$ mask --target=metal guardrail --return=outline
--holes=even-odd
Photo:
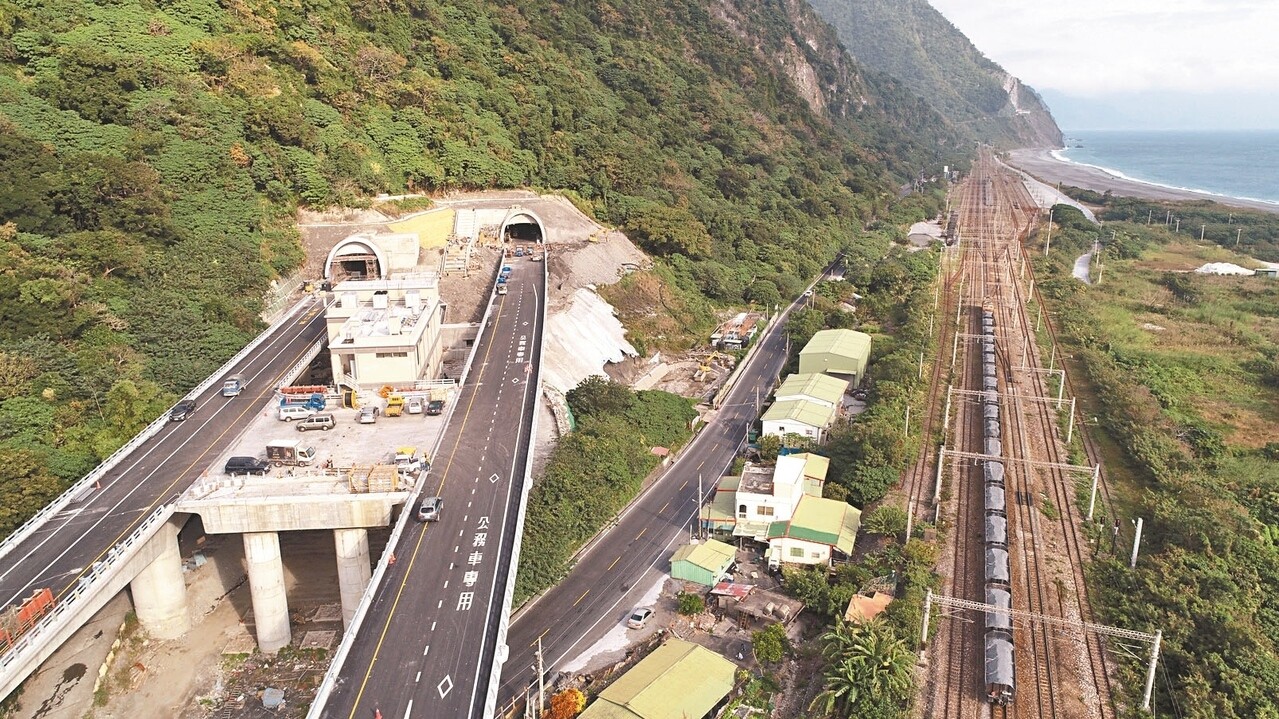
[[[105,576],[120,563],[128,560],[131,554],[127,550],[149,540],[152,528],[158,523],[166,521],[173,512],[172,506],[167,504],[156,508],[129,536],[108,550],[103,559],[94,563],[79,580],[74,588],[62,597],[57,598],[52,610],[38,621],[36,625],[19,637],[9,651],[0,656],[0,673],[5,671],[24,658],[25,654],[42,645],[46,634],[56,629],[61,622],[79,612],[79,603],[86,601],[95,582]]]
[[[108,472],[115,468],[123,459],[157,434],[169,422],[167,411],[115,451],[89,473],[40,510],[0,543],[0,559],[5,556],[53,516],[68,506],[81,492],[97,482]],[[217,381],[221,381],[227,372],[263,343],[276,326],[272,325],[247,345],[238,353],[184,396],[183,399],[194,398],[206,391]],[[280,321],[287,319],[298,313],[309,298],[303,298]]]
[[[528,439],[530,450],[527,455],[523,474],[520,500],[514,530],[514,539],[497,633],[494,660],[490,674],[483,718],[489,719],[495,715],[502,669],[509,654],[509,648],[506,643],[510,625],[511,611],[516,583],[527,506],[532,486],[532,472],[537,431],[538,411],[542,396],[540,388],[544,347],[543,336],[538,336],[539,349],[535,371],[530,379],[538,389],[534,390],[534,405]],[[541,328],[544,336],[547,320],[548,298],[544,295],[541,310]],[[544,275],[544,287],[549,287],[549,261],[542,264]]]
[[[306,719],[319,719],[335,686],[346,659],[352,648],[376,594],[375,588],[381,584],[389,567],[388,559],[414,512],[402,512],[400,518],[390,535],[372,576],[339,645],[311,704]],[[481,343],[477,341],[473,344],[457,386],[464,386]],[[492,313],[493,305],[492,298],[496,295],[491,295],[489,305],[481,321],[477,337],[482,337]],[[415,501],[430,474],[429,470],[419,476],[411,501]],[[437,437],[435,444],[431,451],[432,456],[437,456],[446,432],[441,432]],[[449,406],[449,421],[457,405],[453,401]]]

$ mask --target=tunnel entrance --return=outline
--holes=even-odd
[[[523,208],[513,207],[507,213],[501,225],[499,236],[503,243],[544,243],[548,240],[545,225],[537,215],[531,211]]]
[[[334,284],[345,280],[384,279],[388,268],[386,260],[381,249],[365,238],[351,237],[338,243],[330,252],[324,268],[324,278]]]

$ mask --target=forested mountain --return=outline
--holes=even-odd
[[[956,160],[963,136],[899,83],[858,70],[805,3],[756,0],[496,3],[483,0],[46,0],[0,0],[0,428],[0,535],[93,465],[256,334],[264,289],[302,259],[293,216],[297,205],[364,204],[375,193],[526,186],[563,191],[602,220],[623,227],[661,261],[663,276],[673,289],[723,302],[772,302],[791,292],[894,200],[902,181]]]
[[[1001,147],[1060,147],[1063,138],[1047,107],[1038,94],[981,53],[955,26],[925,0],[810,0],[816,11],[836,28],[843,43],[858,62],[896,78],[977,139]]]

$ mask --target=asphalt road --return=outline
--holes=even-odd
[[[180,494],[208,468],[208,463],[224,451],[256,415],[286,373],[324,333],[323,303],[316,299],[301,312],[280,324],[249,358],[231,371],[243,372],[249,382],[239,397],[222,398],[220,381],[196,398],[198,407],[188,420],[168,423],[159,433],[124,459],[79,501],[74,501],[8,552],[0,564],[0,607],[10,606],[41,588],[50,587],[57,597],[73,587],[81,575],[138,525],[152,510]]]
[[[438,454],[426,479],[424,493],[445,499],[439,522],[410,523],[393,549],[396,561],[375,593],[360,630],[362,639],[348,653],[321,717],[371,719],[378,712],[387,717],[480,717],[483,713],[512,548],[537,392],[533,371],[540,352],[542,305],[545,294],[541,264],[515,258],[508,295],[496,297],[497,305],[477,350],[469,380],[459,393]]]
[[[798,303],[788,308],[759,341],[755,353],[722,404],[717,416],[681,451],[679,459],[582,555],[566,578],[518,614],[509,634],[510,651],[498,696],[499,708],[521,700],[535,677],[534,667],[537,638],[542,638],[545,671],[552,678],[558,667],[574,659],[622,621],[657,577],[669,571],[669,559],[675,548],[689,537],[697,516],[699,479],[703,496],[709,495],[742,446],[753,422],[760,416],[760,401],[767,399],[786,361],[785,319]]]

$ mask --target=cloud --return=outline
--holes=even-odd
[[[1274,0],[1073,0],[1067,3],[1038,0],[931,0],[932,4],[967,35],[982,52],[1031,85],[1080,97],[1096,97],[1142,91],[1171,91],[1181,93],[1248,91],[1279,87],[1279,54],[1273,53],[1273,36],[1279,28],[1279,3]]]

